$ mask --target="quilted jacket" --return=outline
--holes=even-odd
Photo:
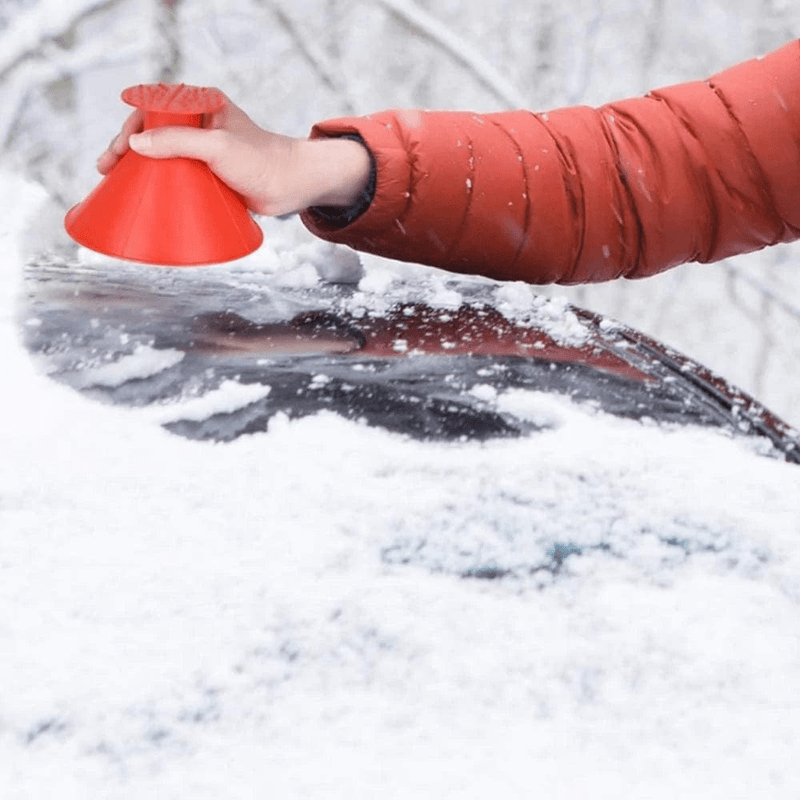
[[[539,114],[523,110],[485,114],[392,110],[364,117],[332,120],[314,126],[312,137],[355,135],[362,138],[372,154],[376,170],[375,193],[366,211],[343,227],[310,209],[302,215],[306,226],[320,237],[384,256],[497,278],[542,283],[576,283],[648,276],[686,261],[709,262],[800,237],[800,41],[794,41],[766,56],[731,67],[706,80],[672,86],[598,108],[572,107]]]

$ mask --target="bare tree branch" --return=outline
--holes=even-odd
[[[491,65],[477,49],[461,37],[453,33],[441,22],[411,0],[377,0],[392,16],[401,20],[449,54],[456,62],[460,64],[487,90],[509,108],[523,108],[527,106],[527,99],[495,67]]]
[[[47,43],[41,45],[39,58],[27,60],[11,74],[4,86],[4,112],[0,117],[0,152],[6,148],[17,124],[22,110],[32,88],[65,75],[74,75],[85,70],[97,68],[111,63],[113,59],[123,60],[140,56],[143,48],[139,41],[120,42],[117,47],[109,46],[109,40],[94,42],[77,50],[63,50]]]
[[[271,9],[280,23],[292,40],[298,51],[309,65],[321,82],[341,100],[344,112],[350,114],[354,113],[355,107],[348,89],[344,82],[339,76],[340,72],[323,50],[288,12],[280,0],[256,0],[260,5]]]
[[[800,320],[800,308],[787,300],[778,291],[739,267],[732,264],[725,264],[725,268],[731,277],[748,284],[777,307],[793,318]]]
[[[155,28],[157,48],[156,61],[160,66],[158,72],[157,81],[167,83],[171,83],[177,80],[182,70],[183,62],[180,29],[178,22],[178,10],[182,0],[155,0]]]
[[[71,38],[80,24],[95,15],[106,11],[120,4],[123,0],[87,0],[84,8],[75,8],[65,4],[60,0],[43,0],[39,4],[24,12],[19,13],[6,30],[0,42],[0,51],[3,55],[0,61],[0,83],[6,80],[11,73],[25,61],[42,57],[42,48],[48,45],[59,45],[65,40]],[[30,30],[36,33],[31,35]]]
[[[578,63],[578,67],[573,74],[573,79],[567,84],[566,100],[567,104],[576,104],[582,102],[590,85],[594,71],[595,53],[597,46],[597,40],[603,24],[603,10],[602,5],[599,1],[595,0],[593,13],[587,20],[585,33],[575,55]]]

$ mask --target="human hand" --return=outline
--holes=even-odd
[[[369,153],[363,145],[351,139],[337,138],[310,140],[290,137],[268,131],[258,126],[237,106],[229,101],[221,110],[204,116],[202,128],[182,126],[144,130],[144,113],[138,109],[133,112],[96,163],[101,174],[108,174],[129,149],[151,158],[187,157],[202,160],[224,182],[241,195],[248,207],[258,215],[282,215],[301,211],[311,206],[345,207],[354,204],[367,185],[371,167]]]

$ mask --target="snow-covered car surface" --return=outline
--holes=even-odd
[[[141,338],[129,319],[125,286],[144,271],[119,266],[116,302],[110,299],[111,265],[75,263],[71,303],[22,284],[13,205],[6,209],[0,280],[0,346],[4,355],[0,450],[0,781],[2,798],[358,798],[599,797],[795,798],[800,787],[800,471],[766,434],[733,436],[726,426],[666,424],[609,414],[581,399],[517,384],[492,384],[490,373],[446,397],[531,429],[483,439],[401,434],[324,409],[303,415],[275,413],[250,435],[186,438],[212,429],[164,430],[163,424],[230,418],[271,397],[267,385],[252,379],[253,354],[242,355],[241,370],[191,385],[184,322],[209,312],[231,311],[246,319],[198,317],[208,360],[226,325],[238,324],[263,347],[262,326],[308,311],[303,293],[335,299],[337,319],[379,318],[405,303],[451,314],[470,298],[468,290],[433,273],[371,270],[349,291],[328,285],[300,253],[285,270],[221,268],[212,273],[145,273],[161,324],[176,315],[173,340]],[[540,304],[525,287],[482,284],[476,291],[514,325],[528,326],[535,315],[556,343],[584,338],[587,322],[561,304]],[[203,304],[201,287],[215,281],[236,287],[236,305]],[[638,355],[625,331],[597,323],[602,341]],[[82,347],[73,324],[77,307],[88,327],[83,366],[67,363]],[[274,318],[257,314],[268,294],[281,308]],[[323,388],[335,380],[328,359],[315,382]],[[343,333],[330,325],[322,340],[338,347]],[[413,362],[409,356],[391,361],[393,371]],[[24,207],[25,185],[15,188],[15,201]]]
[[[800,441],[795,431],[749,397],[699,365],[626,326],[531,292],[530,287],[450,278],[443,296],[424,285],[383,292],[377,301],[352,286],[324,283],[294,289],[268,281],[205,270],[190,275],[130,265],[85,268],[59,261],[26,267],[27,305],[22,319],[27,347],[52,377],[102,400],[138,406],[169,406],[166,428],[191,438],[229,441],[243,434],[266,430],[275,413],[297,418],[324,410],[421,439],[470,440],[523,435],[549,426],[548,421],[507,401],[516,392],[552,394],[623,417],[660,423],[715,426],[731,435],[756,437],[789,461],[800,462]]]

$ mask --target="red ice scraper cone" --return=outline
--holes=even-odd
[[[240,196],[224,183],[202,161],[186,158],[151,159],[129,150],[95,189],[66,215],[65,226],[71,237],[88,248],[109,255],[130,260],[170,266],[191,266],[225,262],[245,256],[259,247],[263,238],[262,231],[249,214]],[[145,111],[144,129],[178,125],[201,126],[202,115],[219,110],[225,103],[224,94],[214,89],[182,85],[153,84],[130,87],[122,93],[122,100]]]

